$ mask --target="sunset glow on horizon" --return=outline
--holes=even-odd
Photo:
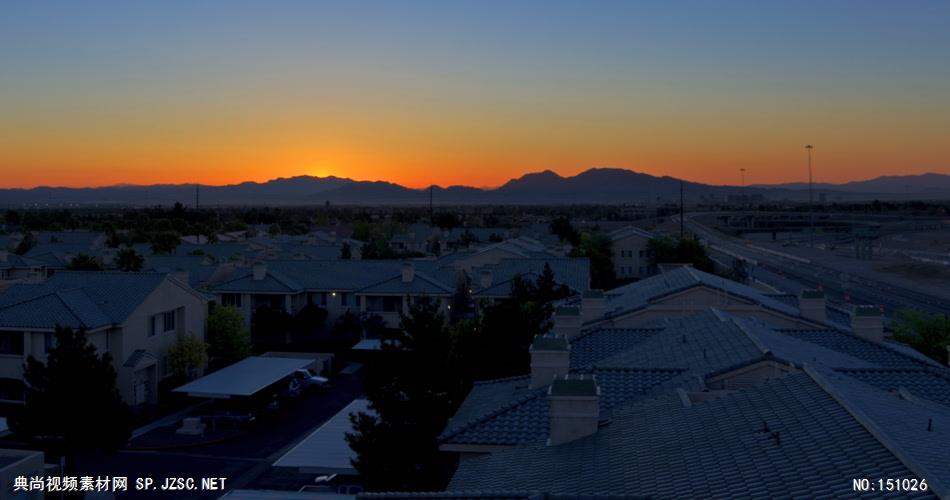
[[[0,187],[69,186],[175,183],[228,184],[304,175],[390,181],[411,187],[462,185],[493,187],[526,173],[551,170],[567,176],[595,167],[613,167],[713,184],[738,184],[740,167],[749,185],[807,180],[804,145],[814,143],[815,182],[843,182],[889,175],[950,172],[950,2],[759,2],[655,2],[384,2],[355,5],[285,1],[263,4],[236,2],[104,2],[92,4],[22,2],[5,7],[0,33]]]

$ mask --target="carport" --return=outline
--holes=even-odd
[[[356,458],[354,453],[345,440],[345,434],[352,431],[352,425],[350,421],[350,414],[362,412],[373,414],[372,410],[368,409],[369,403],[366,399],[356,399],[332,417],[300,442],[276,461],[272,466],[291,468],[303,473],[322,474],[336,474],[344,476],[355,476],[357,473],[350,460]]]
[[[173,392],[184,393],[193,397],[217,399],[227,399],[237,397],[252,397],[293,374],[296,370],[311,367],[315,364],[314,358],[268,357],[257,356],[247,358],[176,388]]]

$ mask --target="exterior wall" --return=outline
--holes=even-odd
[[[338,291],[334,292],[318,292],[312,294],[313,303],[319,305],[327,311],[326,325],[332,325],[341,316],[348,311],[359,314],[360,310],[360,306],[357,302],[357,295],[351,291]],[[321,293],[325,294],[325,298],[320,298]]]
[[[176,284],[166,280],[130,315],[122,329],[122,344],[117,352],[113,346],[113,355],[118,375],[117,383],[123,398],[130,403],[134,403],[135,385],[145,378],[149,388],[149,402],[155,402],[158,380],[167,375],[163,369],[166,352],[177,340],[179,336],[192,336],[204,340],[207,317],[207,302],[195,293],[188,291]],[[179,311],[176,318],[176,330],[171,332],[156,332],[155,336],[150,336],[150,317],[171,310]],[[124,367],[123,364],[135,350],[144,350],[158,361],[154,367]]]
[[[414,301],[422,298],[421,296],[399,295],[359,295],[360,299],[360,313],[374,314],[380,316],[383,320],[386,327],[393,328],[397,328],[401,322],[400,313],[405,314],[409,313],[409,307]],[[402,305],[400,311],[382,311],[373,309],[372,305],[375,300],[383,299],[385,297],[396,297],[402,299]],[[449,297],[429,297],[427,297],[439,301],[439,310],[448,317],[448,313]]]
[[[636,234],[632,234],[625,237],[613,241],[613,254],[612,259],[614,264],[616,276],[621,279],[642,278],[646,277],[650,275],[650,261],[647,248],[649,239]]]
[[[46,271],[41,267],[37,267],[33,268],[11,268],[3,271],[3,279],[8,280],[17,280],[25,282],[38,282],[43,280],[46,276]]]

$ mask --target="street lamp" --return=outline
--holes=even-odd
[[[814,212],[813,189],[812,160],[812,152],[813,146],[809,144],[805,146],[807,152],[808,164],[809,194],[809,207],[810,229],[810,246],[814,247]]]
[[[745,174],[746,168],[739,168],[741,178],[740,189],[740,199],[744,206],[748,200],[746,200],[745,179]]]

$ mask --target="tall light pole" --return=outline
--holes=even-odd
[[[740,191],[742,195],[743,199],[744,198],[746,194],[745,185],[745,173],[746,169],[744,168],[740,168],[741,183],[740,186],[741,187]],[[748,200],[743,200],[744,202]]]
[[[809,207],[810,229],[810,246],[814,247],[814,212],[813,189],[812,160],[811,151],[812,153],[813,146],[809,144],[805,146],[807,152],[808,166],[809,192]]]
[[[683,241],[685,233],[684,230],[684,182],[681,178],[680,183],[680,240]]]

